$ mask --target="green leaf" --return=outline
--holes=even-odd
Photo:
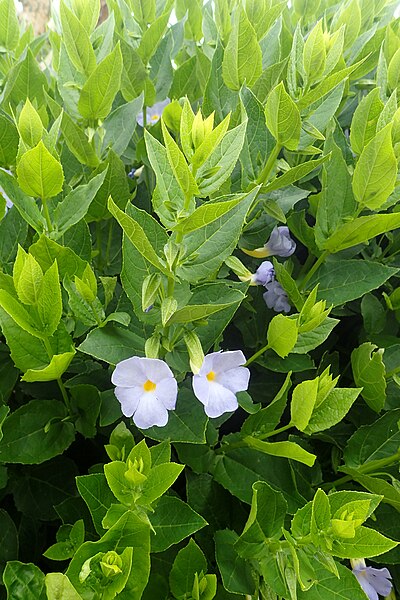
[[[397,213],[383,214],[370,215],[357,218],[350,222],[345,223],[338,228],[333,234],[320,245],[321,249],[326,249],[333,253],[339,252],[339,251],[356,245],[360,243],[364,243],[376,236],[400,227],[400,215]]]
[[[353,178],[352,185],[355,198],[361,205],[373,210],[379,209],[388,198],[393,191],[395,187],[397,176],[397,160],[393,149],[391,132],[393,124],[389,124],[379,131],[364,148],[356,165]]]
[[[313,466],[316,459],[316,455],[310,453],[294,442],[289,441],[269,442],[265,442],[249,436],[243,439],[248,445],[248,446],[264,454],[291,459],[299,462],[311,467]]]
[[[81,185],[72,190],[64,199],[62,202],[58,203],[54,213],[54,220],[58,231],[58,235],[61,236],[85,216],[91,203],[104,181],[107,171],[107,169],[92,178],[87,184]]]
[[[166,30],[170,14],[170,10],[167,10],[150,24],[149,28],[145,28],[144,32],[137,51],[144,64],[147,65],[151,58],[154,54]]]
[[[66,144],[73,155],[82,163],[91,167],[97,167],[99,160],[94,149],[90,143],[85,133],[65,111],[62,112],[61,129]]]
[[[244,83],[251,87],[262,73],[262,55],[260,47],[258,43],[256,33],[245,12],[242,7],[238,7],[234,12],[233,17],[233,23],[229,38],[228,43],[225,49],[222,67],[222,71],[223,79],[228,88],[235,90],[239,90]]]
[[[110,149],[106,158],[97,168],[93,175],[96,176],[106,170],[106,175],[104,181],[89,206],[86,218],[87,221],[99,221],[110,218],[110,214],[107,207],[107,203],[110,196],[115,199],[116,205],[123,210],[131,197],[128,181],[126,175],[124,163],[120,157],[116,155],[114,151]]]
[[[246,594],[250,596],[254,594],[255,590],[255,584],[252,575],[252,571],[249,562],[242,559],[236,552],[235,546],[238,536],[234,531],[228,530],[218,531],[214,534],[216,559],[221,576],[224,588],[233,594]]]
[[[175,463],[164,463],[152,467],[142,487],[139,503],[147,505],[153,502],[168,490],[178,477],[184,468],[184,465],[180,465]]]
[[[355,110],[351,124],[350,133],[350,140],[352,149],[356,154],[361,155],[364,148],[375,135],[377,127],[378,120],[383,108],[383,104],[380,98],[380,90],[377,88],[370,92],[367,96],[363,97]]]
[[[169,320],[167,324],[178,323],[190,323],[200,319],[206,319],[210,316],[230,306],[239,302],[245,298],[244,294],[237,292],[237,298],[232,297],[229,302],[226,303],[198,305],[194,304],[189,304],[183,308],[176,311]]]
[[[312,289],[315,285],[319,284],[318,293],[318,299],[323,299],[334,306],[337,306],[360,297],[366,293],[381,286],[386,281],[397,273],[397,269],[380,264],[365,260],[351,260],[338,260],[330,261],[321,266],[309,282],[308,288]]]
[[[17,16],[15,3],[11,0],[1,0],[0,5],[0,46],[9,51],[15,50],[18,44],[20,31],[19,30],[19,24]]]
[[[184,205],[184,194],[176,179],[168,158],[166,148],[145,129],[144,136],[148,157],[151,165],[156,175],[156,179],[157,185],[153,193],[152,201],[154,209],[160,218],[161,222],[167,227],[173,228],[176,224],[176,220]]]
[[[56,259],[58,268],[60,279],[67,277],[72,279],[76,275],[81,278],[88,263],[80,258],[70,247],[63,246],[43,235],[29,248],[29,253],[34,256],[44,271],[48,270]]]
[[[124,329],[110,323],[101,328],[92,329],[78,348],[78,350],[110,364],[116,364],[122,360],[129,358],[133,355],[144,355],[144,345],[145,343],[144,332],[142,337],[132,331]]]
[[[204,92],[204,98],[202,107],[203,113],[208,115],[215,111],[216,119],[220,122],[228,113],[233,111],[237,103],[237,94],[229,89],[224,83],[222,74],[223,48],[219,41],[214,52],[211,64],[211,70]]]
[[[52,598],[54,600],[81,600],[81,597],[75,589],[67,577],[67,576],[61,573],[48,573],[45,577],[46,590],[48,598]]]
[[[267,433],[273,431],[280,421],[286,406],[288,393],[291,386],[291,373],[288,373],[282,386],[270,404],[253,415],[248,416],[242,427],[241,432],[246,435],[255,434],[255,435]]]
[[[350,409],[352,405],[362,390],[355,388],[338,388],[332,390],[317,407],[315,407],[308,423],[303,433],[310,434],[327,429],[341,422]]]
[[[108,203],[108,209],[118,222],[122,228],[127,238],[135,247],[140,254],[151,264],[164,273],[168,274],[168,270],[162,265],[158,256],[141,225],[129,215],[120,210],[110,196]]]
[[[352,217],[356,210],[356,203],[351,186],[351,176],[341,150],[336,144],[333,138],[329,137],[325,146],[331,153],[331,158],[329,162],[324,165],[322,176],[322,191],[318,201],[315,231],[315,239],[319,248],[324,248],[328,243],[327,238],[336,235],[344,222],[345,226],[351,224],[345,221]]]
[[[113,502],[115,502],[115,498],[110,489],[103,473],[94,473],[89,475],[77,476],[76,481],[77,487],[80,494],[87,505],[90,511],[96,531],[99,535],[103,535],[104,529],[102,526],[102,522],[108,510]]]
[[[112,52],[101,61],[96,67],[84,85],[81,91],[78,103],[78,110],[83,117],[89,120],[93,120],[104,119],[110,113],[114,99],[120,88],[122,68],[122,56],[120,46],[118,43]]]
[[[246,117],[238,126],[228,131],[218,145],[198,170],[196,176],[196,182],[198,186],[200,197],[204,197],[214,194],[220,190],[222,185],[226,181],[233,171],[242,149],[245,138],[247,123]]]
[[[400,419],[400,409],[395,409],[385,414],[379,419],[370,425],[361,426],[351,437],[348,442],[344,452],[344,458],[346,466],[354,469],[358,469],[363,465],[368,464],[368,468],[372,470],[375,462],[395,455],[398,451],[400,443],[400,433],[398,424]]]
[[[28,98],[32,101],[36,99],[40,105],[44,100],[44,91],[48,86],[46,77],[40,68],[32,52],[31,48],[28,47],[26,54],[24,53],[19,61],[12,68],[8,73],[2,97],[3,106],[7,106],[10,104],[14,107]]]
[[[178,498],[171,496],[162,496],[156,506],[155,510],[150,519],[154,531],[151,535],[151,544],[152,552],[162,552],[172,545],[177,543],[206,526],[207,522],[187,504]]]
[[[60,14],[63,33],[63,39],[69,58],[77,70],[88,77],[92,73],[96,66],[96,57],[90,41],[89,36],[85,28],[80,21],[66,5],[63,0],[60,5]]]
[[[34,199],[24,194],[18,185],[17,180],[10,174],[4,170],[0,169],[0,184],[6,194],[11,198],[13,198],[13,204],[25,221],[39,233],[42,233],[46,225],[45,217],[41,213]]]
[[[297,106],[300,111],[315,103],[326,95],[359,67],[362,65],[365,59],[363,59],[358,62],[350,66],[337,71],[325,78],[311,90],[306,93],[297,103]]]
[[[21,378],[21,380],[29,382],[48,381],[58,380],[67,369],[71,362],[75,354],[75,351],[54,355],[47,366],[40,369],[28,369]]]
[[[17,130],[13,122],[9,118],[2,114],[0,114],[0,166],[7,168],[10,165],[14,163],[17,155],[19,138]]]
[[[62,315],[62,301],[57,262],[55,260],[51,267],[47,270],[43,276],[37,300],[37,309],[42,328],[45,335],[50,336],[54,334],[60,322]]]
[[[275,178],[267,185],[262,188],[263,193],[267,193],[287,186],[305,177],[320,165],[331,158],[329,154],[320,158],[303,163],[291,168],[280,176]]]
[[[204,412],[203,407],[195,398],[192,392],[185,388],[181,388],[178,393],[178,397],[175,410],[169,413],[169,419],[166,427],[153,427],[146,430],[146,436],[159,441],[181,442],[195,444],[205,444],[205,432],[208,419]]]
[[[296,321],[284,315],[278,315],[273,318],[268,327],[267,336],[268,345],[273,350],[282,358],[286,357],[293,349],[297,341],[298,335],[298,329]]]
[[[383,362],[383,355],[384,349],[380,350],[374,345],[369,342],[367,342],[352,351],[351,358],[351,362],[354,379],[356,385],[362,387],[361,395],[371,409],[378,413],[383,409],[386,398],[386,391],[385,366]]]
[[[170,164],[173,172],[184,194],[185,198],[191,198],[199,193],[198,191],[196,183],[186,161],[185,157],[172,137],[169,133],[165,125],[163,120],[161,120],[162,130],[168,158]]]
[[[207,572],[207,562],[205,557],[199,546],[195,543],[193,539],[190,539],[186,547],[180,550],[177,555],[172,566],[169,576],[170,589],[174,597],[177,598],[188,596],[192,592],[196,572],[199,575]]]
[[[18,302],[16,297],[4,289],[0,291],[0,306],[13,320],[17,325],[28,333],[37,338],[43,338],[44,336],[38,321],[33,315],[34,313],[27,310],[23,305]]]
[[[339,563],[336,563],[339,575],[339,578],[317,563],[315,566],[317,580],[311,588],[306,591],[298,590],[297,593],[298,600],[330,600],[343,600],[349,598],[353,600],[365,600],[366,595],[356,578],[350,570]]]
[[[257,187],[247,195],[243,195],[241,201],[223,215],[207,225],[192,232],[185,236],[186,253],[177,271],[178,275],[190,282],[195,282],[211,276],[216,272],[223,262],[233,251],[239,238],[245,218],[257,192]]]
[[[380,555],[396,547],[400,543],[389,539],[377,531],[362,526],[356,529],[354,538],[335,540],[333,542],[332,554],[341,558],[368,558]]]
[[[61,453],[69,447],[75,437],[72,423],[62,421],[67,415],[66,407],[61,402],[53,400],[32,400],[9,415],[3,425],[3,438],[0,442],[0,460],[6,462],[28,464],[39,464]]]
[[[303,57],[304,70],[308,81],[313,82],[318,80],[325,69],[326,57],[324,34],[322,27],[322,20],[320,20],[310,31],[304,44]]]
[[[13,560],[7,563],[4,573],[3,580],[7,590],[8,597],[17,600],[47,600],[45,588],[45,577],[39,568],[31,563],[26,564]]]
[[[119,157],[123,154],[132,138],[136,127],[136,120],[139,113],[141,112],[143,104],[143,96],[142,93],[139,97],[120,106],[110,113],[104,122],[103,126],[105,133],[102,146],[103,152],[110,147]]]
[[[3,573],[4,569],[9,562],[14,560],[18,555],[18,532],[14,522],[7,512],[0,508],[0,522],[2,534],[1,536],[2,544],[0,551],[0,573]],[[8,583],[5,576],[4,583]]]
[[[265,545],[274,539],[279,540],[282,535],[282,530],[287,512],[287,504],[282,493],[274,489],[265,482],[260,481],[255,483],[252,487],[253,493],[251,507],[249,516],[242,533],[235,544],[235,549],[242,558],[254,558],[261,557],[265,549]]]
[[[59,161],[53,157],[44,145],[41,140],[33,149],[29,150],[23,154],[18,164],[17,169],[18,182],[21,188],[26,194],[43,199],[51,198],[61,192],[64,180],[64,175],[62,167]]]
[[[179,231],[184,235],[201,228],[213,222],[217,219],[224,216],[229,211],[236,206],[242,201],[243,196],[236,197],[231,200],[227,200],[216,202],[209,202],[205,203],[199,207],[188,217],[177,224],[174,231]]]
[[[269,94],[265,108],[266,121],[268,128],[276,140],[278,144],[282,145],[291,150],[295,150],[299,144],[301,125],[301,121],[299,109],[286,91],[282,81]]]

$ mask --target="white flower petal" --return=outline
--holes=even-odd
[[[193,388],[195,395],[201,403],[205,406],[207,406],[209,401],[210,389],[211,382],[208,381],[206,377],[205,377],[198,374],[193,376],[192,383]]]
[[[143,393],[143,386],[137,386],[129,388],[123,387],[116,387],[114,393],[117,398],[121,404],[121,410],[124,415],[128,417],[132,416],[138,407],[141,396]]]
[[[234,393],[241,391],[247,391],[250,377],[250,372],[248,368],[244,367],[238,367],[224,372],[216,376],[216,381],[223,386],[229,390]]]
[[[216,352],[208,354],[204,358],[203,363],[199,371],[198,375],[205,377],[209,372],[214,370],[214,361],[215,357],[219,355],[222,352]]]
[[[234,351],[227,351],[219,353],[214,353],[215,355],[213,362],[213,369],[217,374],[240,366],[246,364],[246,359],[242,351],[238,350]]]
[[[238,407],[238,403],[235,395],[231,391],[214,381],[209,385],[209,397],[207,405],[205,407],[205,411],[208,416],[212,418],[215,418],[220,416],[226,412],[234,412]]]
[[[154,393],[148,392],[144,392],[140,399],[138,407],[133,416],[133,420],[137,427],[141,429],[146,429],[153,426],[165,426],[168,421],[168,411]]]
[[[124,387],[133,387],[139,385],[143,385],[147,378],[143,368],[142,358],[135,356],[118,363],[112,375],[111,380],[114,385]]]
[[[153,382],[157,384],[164,379],[174,377],[172,372],[168,365],[162,360],[158,359],[143,358],[141,359],[146,378]]]
[[[177,381],[173,378],[166,378],[159,382],[156,387],[155,393],[157,397],[168,410],[172,410],[175,409],[177,397],[178,390]]]

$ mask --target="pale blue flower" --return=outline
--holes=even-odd
[[[388,596],[390,594],[392,587],[390,571],[386,568],[377,569],[372,567],[366,566],[364,560],[360,560],[356,566],[353,566],[353,573],[367,596],[371,600],[378,600],[378,594],[384,597]]]
[[[251,256],[258,258],[263,258],[271,256],[288,257],[294,253],[296,249],[296,242],[291,238],[289,230],[287,226],[275,226],[267,243],[262,247],[250,250],[242,248],[242,251]]]
[[[165,426],[168,421],[168,411],[175,408],[177,396],[177,383],[171,370],[165,362],[159,359],[153,359],[134,356],[118,363],[112,375],[111,381],[116,386],[115,394],[121,405],[122,414],[132,418],[137,427],[144,429],[154,426]]]
[[[277,312],[290,312],[291,308],[287,295],[285,291],[282,287],[277,280],[273,279],[273,280],[265,285],[267,291],[263,295],[264,300],[269,308],[274,310]]]
[[[161,117],[164,108],[170,103],[170,99],[166,98],[165,100],[155,103],[152,107],[146,107],[146,114],[147,126],[150,126],[156,123]],[[137,122],[140,126],[144,127],[143,111],[137,117]]]
[[[273,279],[274,275],[274,269],[273,264],[269,261],[263,261],[256,271],[252,276],[251,281],[253,284],[262,285],[264,286],[269,283]]]
[[[236,396],[237,392],[247,390],[249,382],[250,374],[249,369],[243,366],[247,362],[243,352],[239,351],[212,352],[206,356],[198,373],[193,376],[193,389],[196,396],[203,405],[206,413],[209,417],[214,418],[218,417],[227,412],[235,411],[238,407],[238,402]]]
[[[291,239],[288,227],[284,226],[276,226],[273,230],[268,241],[264,247],[267,251],[269,256],[289,257],[295,252],[296,248],[296,243]]]

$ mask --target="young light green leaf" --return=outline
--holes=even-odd
[[[75,354],[75,349],[73,351],[55,355],[51,359],[49,364],[41,369],[28,369],[20,379],[27,382],[42,382],[53,381],[59,379],[67,369],[71,362]]]
[[[53,157],[44,145],[41,140],[34,148],[24,153],[19,162],[17,168],[17,172],[18,182],[22,190],[29,195],[43,199],[51,198],[61,192],[64,180],[64,174],[61,164],[57,159]]]
[[[360,394],[361,388],[334,388],[314,410],[312,414],[309,422],[305,428],[303,433],[310,434],[325,430],[341,422],[350,409],[354,402]]]
[[[397,160],[393,148],[391,134],[392,125],[390,124],[379,131],[364,148],[355,167],[352,185],[355,198],[361,205],[373,210],[379,209],[384,203],[393,191],[395,187],[397,176]]]
[[[318,378],[304,381],[294,388],[292,396],[291,409],[291,423],[300,431],[304,431],[310,421],[315,405],[317,399],[318,385]]]
[[[356,385],[362,387],[361,395],[371,409],[378,413],[383,409],[386,398],[386,391],[385,366],[383,360],[383,349],[378,349],[373,343],[367,342],[352,351],[351,357],[351,362],[354,379]]]
[[[273,350],[282,358],[286,357],[293,349],[296,343],[298,335],[298,329],[296,321],[284,315],[278,315],[273,318],[268,327],[267,338],[268,344],[272,350]]]
[[[300,137],[301,123],[300,113],[296,105],[289,95],[286,91],[283,82],[280,82],[269,94],[265,108],[266,123],[268,127],[278,144],[282,145],[292,150],[296,149],[298,145]]]
[[[37,301],[37,308],[43,331],[48,336],[52,336],[59,324],[62,314],[62,300],[57,261],[55,260],[49,269],[44,273],[42,280],[42,284],[39,291]]]
[[[317,456],[309,452],[294,442],[289,441],[273,442],[265,442],[249,436],[244,438],[244,442],[250,447],[258,451],[269,455],[291,459],[311,467],[313,466]]]
[[[81,22],[67,6],[64,0],[60,4],[60,14],[63,33],[63,39],[69,58],[77,70],[88,77],[91,75],[96,66],[96,57],[87,32],[85,28]]]
[[[89,120],[105,119],[111,110],[114,99],[120,88],[122,68],[122,56],[119,42],[112,52],[99,63],[84,85],[81,91],[78,103],[78,110],[83,117]]]
[[[73,586],[69,580],[67,576],[61,573],[48,573],[45,577],[45,581],[47,596],[48,598],[52,598],[54,600],[81,600],[81,597]]]
[[[308,82],[313,82],[318,80],[325,68],[326,56],[324,33],[322,27],[322,20],[319,20],[308,35],[304,45],[303,56],[304,70],[306,74]]]
[[[350,129],[350,140],[353,151],[360,156],[364,148],[375,135],[377,127],[378,120],[384,106],[380,98],[380,89],[376,88],[361,100],[356,109],[353,116]]]
[[[164,273],[168,274],[168,270],[162,265],[158,256],[142,227],[131,217],[119,209],[110,196],[108,203],[108,208],[111,213],[116,219],[121,226],[125,234],[129,240],[147,261]]]
[[[321,248],[329,250],[332,254],[367,241],[381,234],[400,227],[400,213],[391,213],[389,214],[370,215],[357,218],[350,222],[345,223],[327,239],[321,243]]]
[[[19,38],[19,24],[16,11],[16,6],[14,0],[0,0],[0,46],[9,51],[15,50],[18,44]]]
[[[234,12],[232,29],[229,38],[228,43],[225,49],[222,67],[222,73],[223,79],[227,87],[234,90],[239,90],[242,85],[246,82],[247,86],[251,87],[262,73],[262,55],[255,31],[242,7],[238,6]]]
[[[28,97],[21,111],[18,121],[18,130],[23,141],[30,147],[36,146],[42,138],[44,129],[43,126],[42,121],[38,113],[32,105]]]
[[[198,194],[198,191],[196,183],[183,154],[169,132],[162,119],[161,123],[168,159],[175,177],[179,184],[184,194],[185,198],[191,199],[194,196]]]

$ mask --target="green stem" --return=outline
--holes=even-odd
[[[366,475],[374,472],[383,468],[387,467],[400,460],[400,450],[395,454],[386,458],[374,461],[372,461],[363,465],[357,470],[358,474],[362,475]],[[320,486],[322,489],[326,489],[328,490],[353,480],[352,479],[354,478],[350,475],[346,475],[333,482],[326,483]]]
[[[247,361],[244,366],[248,366],[250,364],[265,352],[270,348],[269,344],[268,344],[262,348],[251,356]]]
[[[281,144],[277,143],[268,158],[267,162],[264,167],[257,179],[257,185],[266,183],[269,176],[271,172],[277,158],[282,148]]]
[[[284,432],[293,427],[292,423],[290,421],[290,423],[286,425],[267,433],[262,435],[257,436],[258,439],[263,440],[267,439],[274,436]]]
[[[143,107],[143,127],[146,128],[147,124],[147,108],[145,104]]]
[[[314,274],[323,263],[327,257],[331,253],[327,250],[325,250],[316,261],[312,267],[302,280],[299,286],[299,291],[303,290],[308,282]]]
[[[106,252],[106,262],[107,268],[110,264],[110,254],[112,239],[113,228],[115,220],[114,219],[110,219],[110,220],[107,243]]]
[[[47,203],[47,200],[44,198],[42,198],[43,213],[45,217],[48,231],[49,232],[53,231],[53,226],[51,220]]]

